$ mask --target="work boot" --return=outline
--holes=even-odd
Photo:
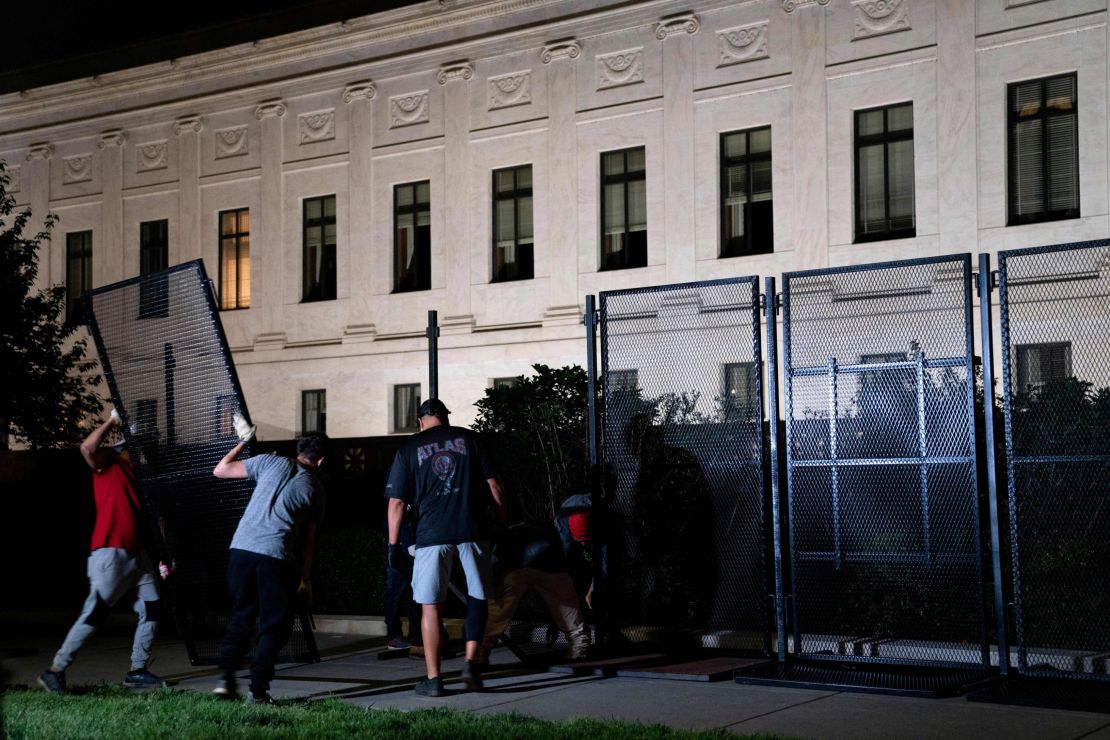
[[[476,662],[467,660],[465,663],[461,673],[461,679],[469,690],[477,692],[482,691],[484,687],[481,677],[481,668]]]

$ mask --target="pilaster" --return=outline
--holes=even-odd
[[[260,159],[261,163],[260,192],[260,212],[257,219],[251,214],[251,311],[259,315],[261,320],[254,324],[258,330],[257,343],[264,337],[267,346],[283,344],[285,338],[282,320],[283,290],[282,268],[283,232],[283,187],[282,164],[283,152],[282,121],[287,108],[281,100],[269,100],[258,104],[255,114],[260,123],[261,131]]]
[[[139,266],[137,256],[131,266],[124,240],[123,225],[122,183],[123,179],[122,151],[126,138],[121,130],[106,131],[99,137],[101,180],[102,186],[101,225],[100,234],[94,234],[93,245],[93,287],[112,283],[139,273]]]
[[[469,81],[473,76],[473,65],[464,61],[443,66],[436,79],[444,88],[443,93],[445,180],[450,186],[444,188],[444,220],[446,251],[446,264],[432,266],[434,286],[436,271],[440,272],[440,281],[446,285],[446,309],[440,326],[443,334],[469,333],[475,324],[471,305],[470,262],[470,246],[467,242],[470,192],[462,185],[469,177],[470,150],[469,145],[469,112],[468,95]]]
[[[170,264],[190,261],[203,257],[202,239],[200,234],[201,226],[200,191],[200,134],[203,129],[203,121],[197,116],[186,116],[175,121],[174,129],[178,142],[179,166],[179,234],[176,240],[170,237]],[[209,271],[215,271],[214,264]],[[174,254],[176,241],[176,255]]]
[[[665,18],[656,24],[656,35],[663,45],[663,77],[664,95],[663,118],[665,217],[665,248],[667,281],[683,282],[696,280],[696,240],[694,210],[690,204],[691,193],[695,193],[693,72],[694,68],[692,35],[701,28],[697,17],[690,12]]]
[[[387,250],[376,255],[372,241],[373,214],[372,205],[373,159],[372,152],[374,130],[372,112],[376,89],[372,81],[361,81],[347,85],[342,98],[348,106],[349,136],[348,198],[349,228],[347,243],[343,248],[349,249],[350,273],[345,278],[350,307],[347,316],[348,325],[344,330],[343,341],[372,341],[375,335],[372,322],[370,288],[373,284],[373,267],[375,263],[388,264],[390,256]]]
[[[791,38],[792,78],[791,90],[793,162],[795,207],[792,219],[792,238],[795,251],[794,269],[807,269],[828,266],[828,199],[827,102],[825,33],[827,0],[815,2],[786,0],[783,9],[794,14]]]

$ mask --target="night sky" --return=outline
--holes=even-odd
[[[0,94],[155,62],[335,22],[409,4],[415,0],[231,0],[170,0],[166,2],[135,2],[98,3],[91,0],[10,0],[0,13],[4,28],[4,39],[0,49]]]

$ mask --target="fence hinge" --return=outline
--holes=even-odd
[[[999,272],[996,270],[991,272],[990,281],[990,286],[992,290],[998,288],[1000,284],[1000,279]]]
[[[779,313],[783,305],[783,296],[784,294],[780,292],[776,294],[774,299],[775,311],[776,315]]]
[[[762,315],[765,316],[767,315],[767,304],[766,295],[760,294],[758,297],[758,306]]]

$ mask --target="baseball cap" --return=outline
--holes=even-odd
[[[436,398],[431,398],[421,403],[418,412],[418,417],[429,416],[446,417],[451,413],[442,401]]]

